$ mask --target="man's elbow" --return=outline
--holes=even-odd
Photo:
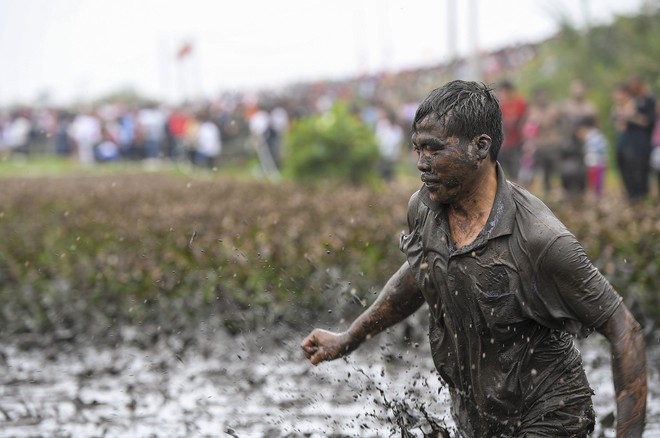
[[[631,342],[637,345],[642,345],[643,349],[645,346],[644,333],[642,327],[625,305],[621,303],[610,317],[597,331],[605,336],[615,348],[619,345],[629,347]]]

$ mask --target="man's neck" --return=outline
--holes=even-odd
[[[455,247],[458,248],[472,243],[484,227],[487,221],[494,202],[497,189],[497,175],[494,165],[491,171],[488,171],[484,176],[465,197],[458,201],[449,205],[447,212],[449,226],[452,239]]]

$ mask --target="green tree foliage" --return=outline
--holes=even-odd
[[[285,139],[285,152],[284,175],[295,181],[306,183],[317,182],[328,178],[357,185],[364,184],[374,180],[377,176],[378,151],[376,140],[372,131],[351,113],[344,102],[338,102],[327,112],[298,120],[292,127]]]
[[[519,79],[522,89],[529,90],[540,85],[546,86],[556,98],[566,97],[567,85],[572,79],[579,78],[589,85],[590,95],[598,104],[602,114],[607,114],[611,103],[610,94],[615,85],[634,74],[640,75],[646,79],[654,92],[660,91],[660,65],[657,61],[660,56],[660,2],[654,1],[646,4],[639,14],[632,16],[617,16],[612,23],[581,30],[566,16],[558,16],[560,31],[556,37],[542,44],[539,48],[537,57],[521,71]]]

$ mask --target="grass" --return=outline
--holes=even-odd
[[[183,326],[193,315],[218,313],[229,327],[239,327],[246,309],[263,313],[251,315],[259,322],[263,317],[301,320],[301,314],[313,319],[336,305],[354,305],[353,288],[361,300],[370,299],[402,261],[397,238],[406,227],[406,205],[411,194],[419,185],[419,177],[402,166],[397,183],[377,188],[349,187],[331,183],[313,188],[285,182],[271,185],[249,165],[206,170],[163,163],[120,163],[83,167],[71,161],[39,157],[29,160],[0,160],[0,223],[3,228],[0,255],[0,336],[21,330],[47,330],[63,323],[83,329],[88,322],[101,320],[141,322],[177,318]],[[616,189],[620,186],[611,171],[604,199],[572,203],[553,197],[546,202],[586,248],[590,257],[624,296],[634,299],[660,321],[660,300],[657,295],[660,278],[660,207],[651,200],[645,205],[630,206]]]
[[[42,157],[26,159],[27,158],[12,156],[14,157],[5,156],[0,161],[0,178],[25,177],[61,176],[84,171],[78,163],[71,160],[67,160],[53,157]]]
[[[212,178],[220,175],[243,180],[259,179],[263,178],[256,164],[248,161],[245,165],[229,164],[223,164],[212,169],[204,169],[192,166],[188,163],[177,163],[165,160],[161,161],[152,161],[100,163],[85,166],[72,159],[49,156],[35,156],[27,158],[19,156],[5,156],[0,159],[0,178],[21,178],[91,176],[102,176],[128,174],[159,173],[174,176],[197,177],[205,179]]]

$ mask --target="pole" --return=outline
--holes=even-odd
[[[478,50],[478,31],[479,27],[478,0],[469,0],[469,5],[468,18],[471,23],[477,23],[477,25],[467,26],[465,27],[470,30],[468,33],[470,38],[469,71],[470,80],[478,81],[482,80],[481,70]]]
[[[456,30],[457,17],[456,0],[448,0],[447,7],[447,38],[449,54],[450,75],[455,76],[457,72],[456,66],[457,58],[457,28]]]

